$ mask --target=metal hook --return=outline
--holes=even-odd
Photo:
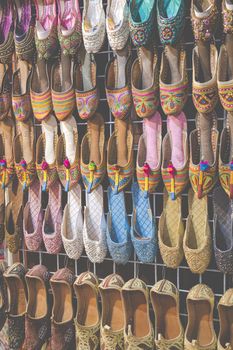
[[[140,264],[141,263],[137,262],[136,267],[136,278],[139,278],[139,274],[140,270],[139,271]]]
[[[90,272],[90,270],[91,264],[89,259],[87,259],[87,271]]]
[[[165,266],[163,266],[162,273],[162,279],[166,279],[166,275],[167,267]]]
[[[69,258],[66,254],[64,262],[64,267],[67,268],[68,267],[69,259]]]

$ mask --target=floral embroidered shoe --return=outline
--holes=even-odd
[[[102,182],[105,175],[106,169],[106,160],[104,126],[104,119],[100,114],[96,114],[92,120],[88,122],[87,130],[87,134],[83,137],[81,145],[81,169],[82,179],[85,187],[88,193],[89,193],[98,187]]]
[[[0,331],[1,331],[5,324],[6,320],[7,298],[7,292],[6,285],[4,280],[3,275],[7,268],[7,263],[4,261],[3,260],[0,264]]]
[[[85,272],[78,276],[74,284],[74,289],[76,296],[78,300],[82,300],[82,303],[78,303],[77,308],[77,313],[75,318],[76,338],[76,346],[78,349],[97,350],[100,344],[100,313],[98,303],[98,279],[93,273],[89,272]]]
[[[14,11],[13,6],[13,2],[6,0],[2,0],[0,6],[1,13],[0,30],[0,63],[7,64],[11,62],[15,47],[14,46],[14,20],[13,15]]]
[[[213,319],[214,299],[214,295],[211,289],[207,286],[203,284],[198,284],[190,290],[186,301],[188,313],[188,324],[185,332],[184,349],[187,350],[195,349],[200,350],[202,349],[215,350],[217,345],[217,340],[216,335],[214,330]]]
[[[173,1],[169,0],[164,1],[158,0],[157,5],[157,19],[159,32],[160,40],[163,45],[174,45],[179,42],[182,36],[184,28],[185,22],[185,0],[179,0],[174,3]]]
[[[133,141],[132,126],[129,122],[120,120],[115,120],[115,130],[110,137],[108,142],[107,157],[107,168],[109,181],[112,188],[115,194],[116,194],[125,188],[130,182],[132,178],[133,174]],[[120,143],[121,138],[125,143],[126,149],[124,149]]]
[[[154,192],[160,181],[161,154],[162,142],[162,122],[161,115],[157,111],[152,117],[144,120],[143,127],[143,133],[140,138],[138,143],[137,164],[136,170],[137,178],[138,183],[141,191],[142,191],[146,194]]]
[[[217,266],[219,270],[225,273],[233,273],[233,247],[232,224],[232,211],[231,202],[229,198],[220,186],[219,187],[214,189],[213,196],[214,218],[214,229],[213,233],[214,237],[213,241],[215,257]]]
[[[36,19],[35,38],[36,47],[39,59],[45,59],[47,60],[52,58],[57,55],[58,45],[58,38],[57,27],[58,21],[56,0],[49,0],[51,1],[43,0],[37,0],[35,1],[37,15]]]
[[[129,9],[128,4],[126,0],[120,0],[116,1],[108,0],[106,14],[106,27],[108,39],[110,45],[113,51],[122,50],[124,49],[128,41],[129,35],[129,22],[128,24],[129,16]]]
[[[4,65],[0,63],[0,121],[4,120],[7,118],[11,118],[12,115],[11,110],[12,101],[11,100],[11,90],[12,92],[11,79],[12,79],[10,69],[7,65]]]
[[[94,55],[87,53],[83,48],[83,53],[80,57],[80,62],[77,63],[74,69],[74,80],[75,86],[76,104],[79,115],[81,119],[86,120],[92,118],[96,111],[98,107],[99,101],[99,95],[97,87],[96,80],[97,69],[95,60]]]
[[[211,233],[208,221],[208,206],[207,197],[203,197],[203,198],[199,200],[191,188],[188,195],[189,207],[189,212],[183,244],[183,247],[186,259],[191,271],[194,273],[202,274],[207,268],[210,262],[212,251]]]
[[[171,75],[169,62],[167,57],[168,53],[165,48],[165,50],[162,55],[162,58],[159,81],[160,79],[160,99],[161,105],[163,110],[166,115],[178,115],[183,109],[188,97],[188,78],[186,68],[186,53],[184,50],[180,50],[178,54],[178,68],[181,78],[181,80],[175,83],[171,83]]]
[[[130,350],[137,349],[150,350],[154,349],[154,334],[149,314],[149,293],[148,289],[146,285],[141,279],[136,278],[130,280],[126,282],[122,289],[122,296],[125,319],[124,332],[125,349]]]
[[[12,182],[15,174],[14,162],[13,151],[14,126],[14,124],[13,120],[9,119],[1,123],[0,142],[0,184],[3,190],[4,189]]]
[[[23,213],[23,222],[24,238],[26,246],[29,250],[36,251],[40,249],[42,242],[42,231],[43,217],[43,213],[41,205],[41,188],[39,180],[35,180],[32,185],[29,189],[28,196],[28,201],[25,206]]]
[[[25,280],[25,275],[26,271],[22,263],[15,263],[4,272],[4,278],[6,283],[8,295],[8,311],[7,309],[9,331],[8,338],[8,345],[10,349],[18,350],[23,344],[25,336],[25,317],[27,306],[27,294]]]
[[[84,44],[85,48],[88,53],[96,53],[100,51],[103,45],[105,38],[106,31],[105,24],[105,13],[103,7],[102,0],[96,0],[94,1],[90,0],[84,0],[84,6],[82,22],[82,31]]]
[[[103,191],[102,185],[99,185],[95,190],[90,193],[86,193],[86,206],[84,210],[84,218],[83,237],[85,249],[87,255],[90,261],[94,263],[102,263],[107,253],[106,230],[106,224],[104,212]]]
[[[105,83],[105,87],[108,104],[111,112],[115,118],[122,119],[126,118],[129,114],[130,110],[131,110],[132,100],[130,85],[131,56],[129,54],[125,67],[125,84],[119,88],[118,82],[119,64],[117,57],[113,57],[109,62],[107,66],[105,76],[106,78]]]
[[[177,196],[176,200],[172,200],[168,195],[167,191],[165,189],[164,194],[164,205],[163,212],[160,218],[159,223],[159,229],[158,233],[160,253],[164,263],[167,267],[175,269],[179,267],[184,255],[183,251],[183,247],[184,227],[182,219],[182,201],[181,196]]]
[[[104,279],[99,286],[102,303],[101,329],[100,338],[101,336],[101,350],[110,349],[124,350],[124,317],[122,300],[121,295],[121,290],[124,284],[123,280],[120,276],[116,274],[112,274]]]
[[[135,110],[137,115],[142,118],[146,118],[151,117],[155,114],[159,104],[159,95],[158,66],[158,57],[156,51],[154,50],[153,66],[153,70],[152,85],[145,87],[144,85],[142,88],[142,66],[140,60],[142,59],[136,59],[132,65],[131,76],[132,93]],[[140,57],[140,53],[139,56]]]
[[[155,0],[150,1],[150,0],[141,1],[135,0],[137,1],[130,0],[129,5],[130,13],[129,17],[129,21],[130,33],[133,44],[137,47],[145,46],[149,45],[153,38],[153,32],[155,25]]]
[[[82,41],[82,29],[81,27],[82,23],[81,17],[81,13],[78,0],[60,0],[57,2],[58,6],[58,36],[60,44],[62,55],[69,55],[73,57],[76,55]]]
[[[50,279],[50,283],[53,295],[53,304],[51,322],[51,336],[50,345],[51,349],[64,350],[75,349],[75,331],[73,321],[73,288],[72,288],[75,277],[72,271],[67,268],[62,268],[55,273]]]
[[[210,46],[210,56],[211,64],[210,62],[211,72],[211,79],[208,81],[202,82],[201,78],[202,72],[200,62],[200,57],[198,47],[193,48],[193,56],[192,60],[193,68],[193,83],[192,90],[193,102],[196,108],[199,113],[209,113],[213,111],[218,101],[217,77],[217,71],[218,53],[216,48],[212,43]]]
[[[25,319],[25,337],[24,346],[29,350],[36,349],[40,349],[47,344],[50,334],[50,308],[48,305],[49,278],[49,274],[48,270],[45,266],[41,265],[37,265],[30,269],[25,276],[28,294],[28,298],[27,311]]]
[[[130,228],[127,215],[125,203],[125,198],[123,190],[117,194],[114,194],[112,189],[109,185],[108,190],[108,202],[109,212],[107,218],[107,238],[108,248],[111,256],[115,263],[120,264],[126,264],[130,258],[132,251],[132,245],[130,235]]]
[[[155,258],[157,246],[156,231],[156,226],[155,221],[153,217],[149,198],[145,196],[138,186],[137,182],[132,184],[133,208],[133,212],[131,226],[131,239],[136,253],[138,258],[141,262],[146,263],[153,262]]]
[[[155,343],[156,349],[160,350],[164,349],[169,350],[184,350],[184,333],[179,314],[180,314],[179,305],[179,292],[174,284],[167,280],[161,280],[154,285],[151,290],[150,293],[152,304],[155,315],[156,320],[155,337]]]
[[[165,136],[163,140],[163,156],[161,169],[162,171],[162,176],[166,189],[170,196],[174,200],[184,190],[188,182],[188,145],[187,126],[187,122],[185,114],[183,112],[176,117],[174,116],[168,116],[167,121],[167,126],[168,132]]]
[[[233,289],[228,289],[225,293],[221,298],[218,304],[218,309],[220,324],[220,330],[218,340],[218,350],[231,350],[233,347],[233,343],[232,338],[233,334],[232,329],[232,324],[233,302]]]

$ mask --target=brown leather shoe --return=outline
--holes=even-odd
[[[218,306],[219,317],[220,325],[220,330],[218,340],[218,350],[229,350],[233,349],[233,290],[232,288],[227,290],[220,300]]]

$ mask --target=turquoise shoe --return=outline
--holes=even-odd
[[[137,47],[145,46],[151,41],[153,33],[155,33],[155,0],[130,0],[129,4],[130,12],[129,21],[130,33],[133,44]]]
[[[109,251],[112,258],[115,263],[120,264],[126,264],[130,258],[132,251],[132,245],[130,237],[130,227],[127,216],[125,204],[124,192],[122,191],[114,195],[114,190],[109,185],[108,190],[108,200],[109,212],[107,218],[107,242]]]
[[[133,207],[133,211],[131,227],[131,238],[135,251],[140,262],[145,263],[149,263],[154,262],[157,250],[156,227],[155,221],[151,210],[149,197],[145,197],[144,191],[141,191],[139,187],[137,181],[132,185]]]
[[[164,46],[168,44],[173,45],[177,43],[180,39],[182,35],[184,29],[185,23],[185,0],[157,0],[157,18],[159,34],[161,42]]]

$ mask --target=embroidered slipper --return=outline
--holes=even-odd
[[[57,12],[57,7],[56,0],[35,0],[36,10],[37,14],[35,32],[35,40],[38,57],[40,59],[45,59],[47,60],[52,58],[57,55],[59,42],[58,43],[57,28],[58,19]]]
[[[110,137],[108,142],[107,157],[107,166],[109,181],[115,195],[116,194],[125,188],[130,182],[132,178],[134,169],[133,168],[133,141],[132,126],[130,122],[123,120],[116,119],[115,124],[115,130]]]
[[[163,142],[163,152],[162,167],[161,167],[164,184],[171,198],[171,199],[175,200],[176,196],[183,192],[188,182],[188,145],[187,126],[187,122],[185,114],[182,111],[177,117],[173,116],[168,116],[167,121],[167,126],[168,132],[165,136]]]
[[[126,264],[129,260],[132,253],[132,245],[130,235],[130,226],[128,220],[125,203],[125,198],[123,190],[117,194],[114,194],[112,189],[109,185],[108,190],[108,204],[109,212],[107,218],[107,238],[108,248],[111,256],[114,262],[118,264]]]
[[[98,107],[99,101],[99,93],[97,87],[96,81],[97,77],[97,69],[95,59],[93,54],[89,54],[82,48],[79,59],[80,62],[77,63],[74,69],[74,79],[76,100],[76,104],[79,115],[81,119],[86,120],[91,118],[95,114]]]
[[[218,61],[217,81],[219,98],[223,108],[228,112],[233,112],[233,103],[231,95],[233,91],[233,80],[229,75],[229,61],[230,59],[229,54],[225,45],[223,44],[220,49],[220,51]],[[225,2],[224,0],[223,3]]]
[[[87,255],[90,261],[94,263],[102,263],[107,253],[106,230],[106,224],[104,212],[103,193],[103,189],[100,184],[95,190],[90,193],[86,193],[86,206],[84,210],[84,216],[83,237],[85,249]]]
[[[177,67],[175,67],[178,71],[179,77],[180,75],[180,80],[176,82],[172,82],[172,68],[170,64],[169,54],[166,48],[162,55],[162,59],[159,79],[160,83],[160,99],[161,105],[163,110],[166,115],[177,115],[181,113],[188,98],[188,79],[186,67],[186,52],[183,50],[179,50],[175,56],[177,60]]]
[[[15,133],[14,127],[14,123],[12,119],[6,119],[1,123],[0,140],[0,184],[2,188],[3,189],[8,186],[14,177],[15,173],[14,163],[13,150],[13,145],[14,131]]]
[[[129,53],[127,58],[127,55],[121,59],[117,56],[113,57],[108,63],[106,68],[105,77],[105,87],[108,104],[111,112],[115,118],[122,119],[126,118],[129,114],[131,109],[132,103],[132,98],[131,93],[130,82],[131,58],[131,54]],[[123,82],[119,81],[119,75],[121,78]]]
[[[153,116],[144,120],[143,129],[143,133],[140,138],[138,143],[137,164],[136,172],[137,176],[137,180],[141,191],[144,191],[146,195],[149,193],[154,192],[156,188],[160,181],[161,152],[162,144],[162,122],[161,115],[157,111]]]
[[[233,10],[231,1],[225,0],[222,3],[222,12],[223,30],[224,34],[232,34],[233,32],[233,23],[232,12]]]
[[[12,117],[11,108],[12,103],[11,98],[11,93],[12,89],[11,82],[12,76],[11,71],[8,65],[5,65],[0,63],[0,121],[1,121],[7,118],[11,118]]]
[[[183,244],[184,253],[188,264],[190,269],[193,273],[202,274],[207,268],[210,262],[212,251],[211,233],[208,221],[208,201],[207,196],[199,200],[191,188],[188,193],[189,209],[189,214],[186,226],[185,234]]]
[[[131,225],[131,238],[135,251],[140,262],[145,263],[149,263],[154,261],[155,259],[157,249],[156,224],[152,212],[150,204],[149,198],[145,198],[144,193],[140,189],[136,181],[132,186],[133,210]]]
[[[3,0],[0,5],[0,14],[1,12],[0,19],[0,63],[7,64],[11,63],[13,54],[15,49],[14,44],[14,17],[13,12],[14,14],[13,1]]]
[[[116,1],[108,0],[107,4],[106,15],[106,27],[108,39],[110,45],[113,51],[122,50],[124,49],[128,41],[129,35],[129,9],[128,4],[126,0],[120,0]]]
[[[214,220],[214,241],[213,239],[216,263],[219,270],[225,273],[233,273],[233,247],[232,224],[232,206],[231,201],[227,195],[220,186],[214,189],[213,194]]]
[[[159,229],[158,233],[160,253],[164,263],[167,267],[175,269],[178,268],[183,259],[184,254],[183,251],[183,247],[184,227],[182,217],[182,199],[179,195],[174,201],[169,197],[167,192],[165,189],[163,197],[163,211],[159,221]]]
[[[221,298],[218,304],[218,310],[220,325],[220,329],[218,339],[218,347],[216,347],[220,350],[230,350],[233,346],[233,341],[232,320],[233,304],[232,306],[233,288],[229,288],[224,294]]]
[[[98,187],[102,182],[105,175],[106,169],[106,159],[105,146],[104,121],[103,116],[97,113],[94,118],[89,121],[88,122],[86,135],[83,137],[81,145],[81,169],[82,179],[85,187],[88,193],[89,193]]]
[[[83,221],[81,199],[81,189],[80,185],[76,185],[68,194],[68,198],[66,208],[65,206],[63,217],[61,231],[64,248],[67,255],[70,259],[74,259],[78,260],[80,258],[83,251]]]
[[[105,13],[103,7],[102,0],[84,0],[84,6],[82,22],[82,30],[83,40],[85,48],[88,53],[96,53],[100,51],[104,43],[106,31],[105,24]]]
[[[49,190],[49,195],[48,204],[46,208],[44,218],[42,230],[44,244],[47,252],[51,254],[57,254],[61,251],[62,245],[61,229],[62,219],[62,208],[61,197],[62,191],[60,183],[57,180],[50,185]]]
[[[58,10],[58,36],[60,44],[61,50],[62,55],[68,55],[74,57],[77,53],[82,41],[82,27],[81,29],[82,24],[81,13],[78,0],[57,0]]]

